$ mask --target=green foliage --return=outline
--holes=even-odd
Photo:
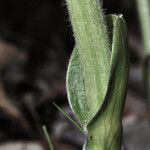
[[[90,121],[91,115],[89,114],[91,114],[95,115],[99,108],[98,104],[102,102],[104,98],[108,82],[109,66],[110,62],[108,61],[110,57],[110,48],[108,40],[109,40],[107,34],[106,35],[107,30],[104,22],[105,22],[100,12],[101,11],[102,11],[98,4],[96,0],[93,1],[89,0],[75,0],[69,0],[68,3],[70,10],[71,17],[72,23],[74,30],[74,34],[76,42],[76,47],[79,51],[78,52],[80,56],[79,58],[83,71],[84,69],[83,74],[84,78],[87,78],[91,80],[84,80],[84,84],[86,87],[86,102],[89,103],[92,101],[97,104],[93,108],[91,107],[88,108],[91,113],[87,114],[83,115],[84,116],[86,115],[86,118],[82,117],[82,122],[86,123]],[[93,86],[90,85],[94,82]],[[99,66],[99,69],[97,69],[97,66]]]
[[[76,71],[81,68],[77,68],[82,66],[82,73],[84,78],[89,80],[84,80],[84,84],[86,88],[85,91],[83,86],[81,85],[76,85],[77,81],[78,82],[78,75],[73,78],[77,78],[69,82],[73,82],[74,86],[80,86],[82,92],[78,93],[80,97],[85,98],[84,96],[82,97],[83,92],[84,92],[86,96],[86,100],[84,100],[87,104],[91,104],[91,101],[95,102],[94,103],[93,107],[88,107],[88,111],[91,113],[82,112],[86,109],[81,109],[81,113],[83,113],[83,115],[79,117],[83,124],[87,124],[96,113],[99,109],[99,105],[101,105],[105,95],[109,78],[110,64],[110,59],[111,51],[109,41],[107,34],[107,28],[106,28],[104,19],[102,15],[102,10],[98,3],[97,4],[97,0],[68,0],[68,6],[70,11],[70,15],[74,31],[74,34],[76,42],[76,49],[72,57],[76,57],[79,54],[80,65],[74,64],[70,67],[68,68],[76,67],[75,71]],[[81,107],[85,107],[84,103]],[[82,101],[81,99],[81,103],[83,103],[83,99]],[[68,73],[68,77],[69,79],[69,75]],[[77,53],[76,51],[78,51],[78,54]],[[73,62],[76,63],[78,62]]]
[[[65,115],[67,119],[71,121],[69,122],[71,122],[82,132],[84,132],[81,126],[79,125],[77,124],[79,123],[75,123],[77,122],[73,120],[65,111],[60,108],[57,104],[53,103],[56,108],[62,113],[64,114],[64,117]]]
[[[111,66],[109,82],[107,92],[102,105],[97,113],[88,125],[87,128],[89,138],[87,144],[87,149],[92,150],[120,150],[121,148],[121,144],[122,122],[122,114],[125,97],[127,84],[128,70],[128,59],[127,44],[128,46],[127,39],[127,32],[124,20],[123,21],[122,16],[117,16],[113,15],[108,17],[113,20],[113,28],[112,47],[111,62],[110,66]],[[99,140],[102,139],[104,140]]]
[[[137,5],[140,21],[142,32],[144,48],[145,51],[144,56],[145,54],[144,61],[144,73],[145,91],[148,104],[149,112],[150,110],[150,28],[149,30],[150,26],[150,0],[137,0]]]
[[[68,0],[68,7],[74,32],[75,39],[76,41],[76,45],[71,57],[68,69],[67,76],[67,89],[69,102],[72,109],[75,114],[79,120],[87,135],[87,141],[83,149],[92,150],[119,150],[121,147],[121,137],[122,127],[121,123],[122,119],[122,114],[126,91],[128,74],[128,68],[129,64],[128,57],[128,42],[126,24],[123,19],[122,15],[108,15],[107,17],[103,17],[101,6],[100,7],[96,0]]]
[[[46,139],[49,145],[49,150],[54,150],[54,148],[50,138],[50,136],[47,130],[46,126],[42,126],[43,131]]]
[[[149,43],[150,37],[150,28],[149,30],[150,26],[150,0],[137,0],[138,11],[140,19],[141,29],[142,27],[142,33],[144,45],[145,51],[145,55],[149,54],[150,56],[150,41]]]

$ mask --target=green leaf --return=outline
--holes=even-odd
[[[86,126],[91,120],[95,115],[102,105],[104,100],[104,98],[102,99],[100,95],[98,95],[105,91],[102,89],[102,86],[107,87],[107,82],[104,82],[103,80],[103,85],[98,83],[102,81],[100,74],[95,80],[96,72],[100,67],[96,64],[89,64],[90,69],[91,68],[95,68],[91,74],[88,74],[86,78],[83,75],[83,71],[79,58],[78,50],[76,49],[75,49],[72,54],[69,65],[68,69],[67,78],[67,87],[69,103],[77,117],[81,122],[82,124]],[[115,36],[113,38],[115,38],[120,35],[116,35],[116,28],[116,24],[115,24],[117,16],[113,15],[114,16],[108,16],[107,19],[108,26],[109,26],[110,38],[111,40],[111,35],[115,34]],[[113,48],[118,48],[118,43],[112,44]],[[89,82],[89,85],[86,85],[85,82]],[[114,28],[114,29],[113,33],[111,32],[112,28]],[[89,58],[87,53],[87,55],[87,61]],[[114,60],[117,60],[121,57],[119,56],[120,57]],[[117,29],[120,31],[118,28],[117,26]],[[105,68],[105,64],[103,64],[104,66]],[[90,78],[94,78],[93,80]],[[114,24],[111,23],[114,22]],[[113,39],[114,42],[115,39]],[[109,77],[109,72],[108,75]],[[88,95],[87,93],[88,91]]]
[[[112,47],[111,66],[110,79],[106,95],[103,104],[100,108],[98,112],[88,125],[87,129],[88,131],[88,140],[86,145],[86,149],[89,150],[119,150],[121,149],[122,117],[123,109],[125,98],[127,85],[129,65],[128,52],[128,42],[126,25],[122,17],[123,16],[119,16],[113,15],[114,16],[109,16],[109,20],[112,19],[113,23],[113,36]]]
[[[70,101],[74,101],[74,104],[72,103],[73,108],[75,113],[83,125],[86,126],[91,119],[95,115],[99,108],[99,105],[101,105],[105,95],[109,78],[110,66],[110,57],[111,51],[109,39],[107,33],[106,23],[102,13],[101,4],[96,0],[68,0],[67,2],[74,33],[76,43],[76,47],[72,55],[69,66],[67,78],[68,96]],[[93,103],[91,106],[91,102]],[[81,84],[78,83],[81,82]]]
[[[127,83],[129,62],[128,59],[128,42],[126,25],[121,15],[108,15],[107,20],[108,30],[110,34],[109,35],[112,45],[111,59],[107,61],[109,61],[111,70],[108,74],[109,80],[109,85],[107,82],[103,82],[103,86],[107,88],[107,94],[105,91],[105,95],[103,99],[98,95],[104,91],[101,84],[98,83],[103,81],[101,76],[97,74],[97,78],[94,77],[97,72],[96,70],[100,67],[98,64],[90,64],[89,67],[94,68],[92,75],[87,74],[86,79],[83,74],[84,70],[79,58],[79,53],[77,49],[74,50],[71,57],[68,69],[67,78],[67,88],[69,103],[77,117],[81,122],[83,126],[87,126],[88,134],[89,138],[87,144],[87,148],[91,150],[98,150],[95,148],[99,147],[99,150],[111,149],[116,150],[118,149],[117,146],[119,147],[122,144],[117,144],[118,140],[121,135],[121,125],[122,113],[125,97]],[[91,78],[95,78],[96,82],[91,82]],[[90,59],[87,53],[87,62],[89,58]],[[86,85],[85,82],[89,82],[89,85]],[[102,65],[105,67],[105,64]]]

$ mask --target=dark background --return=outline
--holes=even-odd
[[[11,142],[35,142],[42,145],[43,149],[48,149],[41,129],[42,125],[46,125],[49,131],[56,150],[80,150],[84,142],[85,138],[76,127],[69,122],[64,115],[55,108],[52,102],[55,102],[72,116],[67,100],[65,84],[65,77],[68,61],[74,45],[74,39],[66,7],[65,1],[63,0],[0,0],[0,144],[7,146]],[[127,22],[129,33],[130,69],[128,92],[123,121],[124,129],[124,144],[128,150],[145,150],[149,149],[150,131],[148,123],[148,115],[145,101],[143,81],[143,58],[144,54],[140,31],[140,25],[137,13],[135,0],[104,0],[104,12],[107,14],[112,13],[123,14]],[[0,150],[3,150],[0,145]]]

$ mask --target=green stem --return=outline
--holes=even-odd
[[[147,53],[150,54],[150,41],[149,43],[150,37],[150,1],[148,0],[137,0],[137,4],[140,20],[141,26],[143,39],[145,51],[145,55],[147,55]]]
[[[67,117],[79,130],[83,133],[84,133],[84,131],[81,126],[68,115],[65,111],[60,108],[57,104],[53,103],[53,105]]]
[[[137,4],[140,20],[142,32],[144,47],[145,52],[144,65],[144,79],[145,87],[146,97],[148,105],[149,113],[150,111],[150,1],[148,0],[137,0]]]
[[[42,126],[43,131],[46,139],[49,145],[49,150],[54,150],[54,148],[50,138],[50,136],[47,130],[46,126]]]
[[[88,137],[87,142],[85,146],[85,150],[121,150],[122,142],[122,127],[120,123],[116,123],[115,121],[114,125],[108,125],[109,122],[104,119],[103,122],[97,124],[97,128],[95,125],[89,128],[88,129]]]

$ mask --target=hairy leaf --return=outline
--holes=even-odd
[[[88,131],[88,141],[86,147],[87,150],[117,150],[121,149],[122,117],[122,113],[124,104],[127,85],[129,64],[127,47],[128,45],[126,25],[124,21],[121,16],[117,16],[113,15],[114,16],[111,16],[113,23],[113,35],[112,48],[111,63],[111,67],[110,78],[108,87],[106,95],[104,101],[103,105],[100,108],[98,112],[92,120],[88,125],[87,129]]]
[[[84,70],[79,58],[79,53],[77,49],[75,49],[72,54],[69,65],[68,69],[67,78],[67,86],[68,96],[69,102],[74,112],[79,120],[81,121],[82,125],[87,126],[90,121],[91,121],[98,111],[106,101],[104,99],[106,93],[102,87],[103,85],[106,89],[108,85],[106,78],[102,78],[101,73],[102,72],[97,71],[101,67],[96,63],[94,64],[92,63],[87,67],[92,68],[85,78],[84,74]],[[111,61],[111,65],[109,67],[114,70],[114,66],[115,66],[115,68],[117,63],[121,61],[125,64],[127,60],[126,55],[127,55],[126,48],[127,45],[126,40],[125,26],[122,20],[121,16],[112,15],[111,17],[110,14],[107,18],[107,23],[109,27],[108,30],[110,34],[110,38],[112,45],[112,55],[111,60],[107,61]],[[120,84],[124,81],[126,82],[127,75],[124,72],[124,76],[122,77],[121,74],[123,70],[127,73],[127,66],[121,66],[124,64],[120,64],[120,67],[118,66],[120,72],[118,72],[119,77],[118,75],[117,77]],[[112,70],[111,73],[109,71],[107,75],[110,79],[112,76]],[[125,78],[123,79],[125,80],[121,81],[120,82],[119,78]],[[100,96],[101,92],[105,94],[104,95],[104,96]],[[87,53],[87,61],[90,59]],[[118,91],[121,95],[121,92],[118,86]],[[103,62],[103,67],[106,67],[104,63]],[[121,23],[119,25],[118,21],[119,23],[121,19]],[[124,60],[121,60],[123,56]],[[116,65],[114,62],[117,61]],[[98,51],[101,53],[101,50]],[[85,83],[89,83],[90,84],[85,84]],[[124,51],[124,53],[121,52]]]
[[[82,124],[86,125],[96,113],[99,109],[99,105],[101,105],[105,95],[109,78],[110,66],[110,58],[111,50],[107,33],[106,23],[104,17],[103,19],[102,10],[100,4],[97,0],[68,0],[67,2],[74,33],[76,43],[76,47],[72,55],[68,71],[67,84],[69,96],[68,97],[77,104],[72,103],[74,111],[78,109],[78,113],[76,113]],[[93,103],[91,106],[91,102]],[[77,92],[80,91],[80,93]]]

